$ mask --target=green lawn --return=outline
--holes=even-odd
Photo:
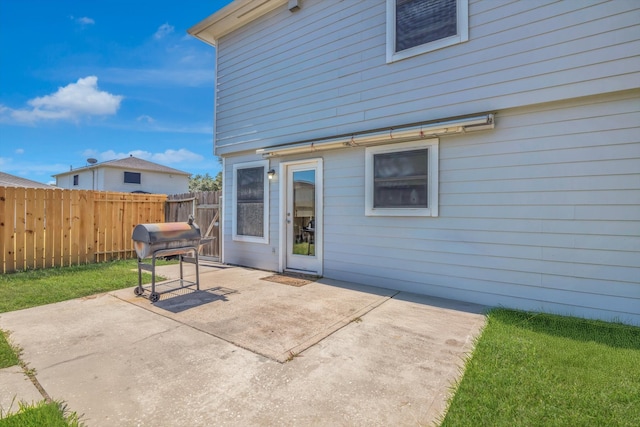
[[[18,411],[12,411],[12,415],[6,417],[0,412],[0,427],[74,427],[83,425],[80,421],[76,413],[68,411],[64,404],[57,402],[48,402],[42,401],[32,405],[19,404]]]
[[[640,426],[640,328],[619,324],[543,314],[537,314],[498,309],[489,313],[487,326],[480,337],[443,422],[442,426],[629,426]]]
[[[0,313],[42,305],[124,288],[136,286],[138,282],[137,260],[125,260],[104,263],[36,270],[0,275]],[[143,281],[148,284],[151,279],[151,274],[144,272]],[[156,265],[162,265],[168,262],[158,261]],[[165,280],[158,276],[156,280]]]
[[[305,255],[309,255],[313,256],[315,253],[315,245],[311,243],[305,242],[300,242],[302,243],[298,243],[294,244],[293,249],[293,254]]]

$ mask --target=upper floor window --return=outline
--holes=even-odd
[[[139,184],[141,184],[141,173],[133,172],[126,172],[125,170],[124,175],[124,183]]]
[[[73,178],[73,184],[74,186],[78,186],[79,184],[79,175],[74,175]]]
[[[467,41],[468,37],[468,0],[387,0],[387,62],[391,62]]]

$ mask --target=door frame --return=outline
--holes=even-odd
[[[324,263],[323,252],[323,237],[324,233],[323,210],[323,201],[324,197],[323,188],[323,158],[312,158],[310,159],[298,160],[283,162],[279,164],[279,225],[279,262],[278,271],[283,272],[287,270],[287,218],[286,213],[288,201],[288,193],[290,185],[288,181],[288,167],[307,163],[316,165],[316,192],[315,196],[316,208],[314,246],[315,253],[318,260],[318,268],[317,275],[322,276]]]

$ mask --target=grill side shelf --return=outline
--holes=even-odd
[[[138,267],[142,270],[153,272],[154,271],[154,267],[150,264],[139,262],[138,265]]]

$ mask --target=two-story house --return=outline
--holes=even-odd
[[[370,0],[236,0],[188,30],[192,35],[216,47],[215,154],[223,158],[225,200],[222,261],[270,270],[309,272],[341,280],[485,304],[606,319],[640,324],[640,2],[629,0],[602,1]]]
[[[165,194],[179,194],[188,192],[190,174],[182,171],[132,156],[126,158],[96,163],[91,163],[86,166],[54,175],[57,187],[69,189],[126,192]]]

